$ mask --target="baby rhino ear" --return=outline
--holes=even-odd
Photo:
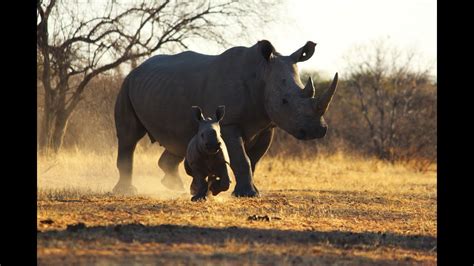
[[[225,114],[225,106],[223,105],[219,106],[218,106],[216,110],[216,119],[218,122],[222,120]]]
[[[195,120],[199,122],[205,119],[203,117],[202,115],[202,111],[200,107],[198,106],[194,106],[190,107],[192,108],[192,115]]]

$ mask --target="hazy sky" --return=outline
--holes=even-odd
[[[415,49],[421,53],[427,64],[434,67],[432,73],[436,74],[437,5],[436,0],[324,0],[292,0],[287,4],[288,16],[296,26],[284,31],[275,29],[262,34],[272,42],[278,51],[284,54],[289,54],[308,40],[312,40],[317,43],[315,54],[310,60],[299,64],[301,70],[307,68],[330,73],[338,71],[343,67],[342,56],[355,44],[364,43],[377,38],[389,37],[390,42],[402,48]]]
[[[336,71],[342,72],[345,66],[343,57],[354,45],[367,43],[380,38],[389,38],[390,43],[404,49],[415,49],[424,60],[415,63],[432,67],[432,75],[436,75],[437,45],[437,5],[436,0],[281,0],[285,6],[279,8],[278,15],[271,11],[276,21],[262,28],[255,27],[251,35],[255,39],[249,40],[231,40],[235,45],[250,46],[262,39],[268,39],[280,53],[286,55],[290,54],[302,46],[309,40],[317,43],[316,49],[312,58],[305,62],[299,63],[299,68],[319,71],[327,78],[331,77]],[[225,48],[204,41],[188,43],[189,49],[206,54],[221,54]],[[85,3],[88,7],[91,3]]]
[[[416,49],[424,59],[421,63],[432,67],[432,74],[436,75],[437,4],[435,0],[287,0],[282,12],[283,16],[279,24],[278,18],[275,24],[255,34],[256,39],[269,39],[280,53],[287,55],[304,45],[308,39],[317,43],[315,53],[312,58],[305,62],[299,63],[299,69],[312,69],[320,71],[327,76],[332,76],[335,71],[342,71],[344,64],[342,58],[345,53],[356,44],[362,44],[380,38],[389,38],[390,43],[404,49]],[[211,52],[209,46],[202,47],[198,45],[194,48],[201,52]],[[249,46],[253,44],[243,43],[239,45]],[[218,52],[220,53],[224,50],[220,47]]]

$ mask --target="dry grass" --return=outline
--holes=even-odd
[[[38,158],[38,261],[40,265],[60,264],[139,265],[147,264],[184,265],[263,265],[378,264],[436,264],[436,172],[419,173],[400,165],[391,165],[377,160],[357,158],[342,154],[301,159],[281,158],[265,158],[258,167],[255,182],[262,195],[259,199],[232,198],[229,191],[201,203],[190,202],[189,191],[175,192],[166,190],[159,182],[162,174],[156,165],[160,151],[152,149],[146,152],[138,150],[135,157],[135,184],[142,195],[133,197],[118,197],[109,193],[119,176],[115,166],[115,154],[103,155],[69,152],[53,158]],[[268,215],[269,220],[247,220],[251,215]],[[67,226],[82,222],[86,226],[77,230]],[[183,180],[189,186],[191,180],[181,168]]]

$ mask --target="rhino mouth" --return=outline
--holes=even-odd
[[[297,138],[300,139],[305,139],[305,138],[307,134],[306,135],[306,130],[302,129],[298,130]]]
[[[222,148],[219,147],[215,148],[206,148],[205,151],[208,155],[214,155],[218,153],[221,149]]]
[[[309,131],[302,128],[297,131],[295,135],[294,133],[293,136],[300,140],[308,140],[317,139],[325,137],[327,131],[327,127],[320,127],[322,128],[313,131]]]

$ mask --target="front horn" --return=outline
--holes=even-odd
[[[337,87],[338,81],[338,74],[337,71],[329,88],[329,90],[328,88],[324,94],[323,94],[315,101],[316,107],[318,114],[322,115],[326,112],[331,101],[335,93]]]

